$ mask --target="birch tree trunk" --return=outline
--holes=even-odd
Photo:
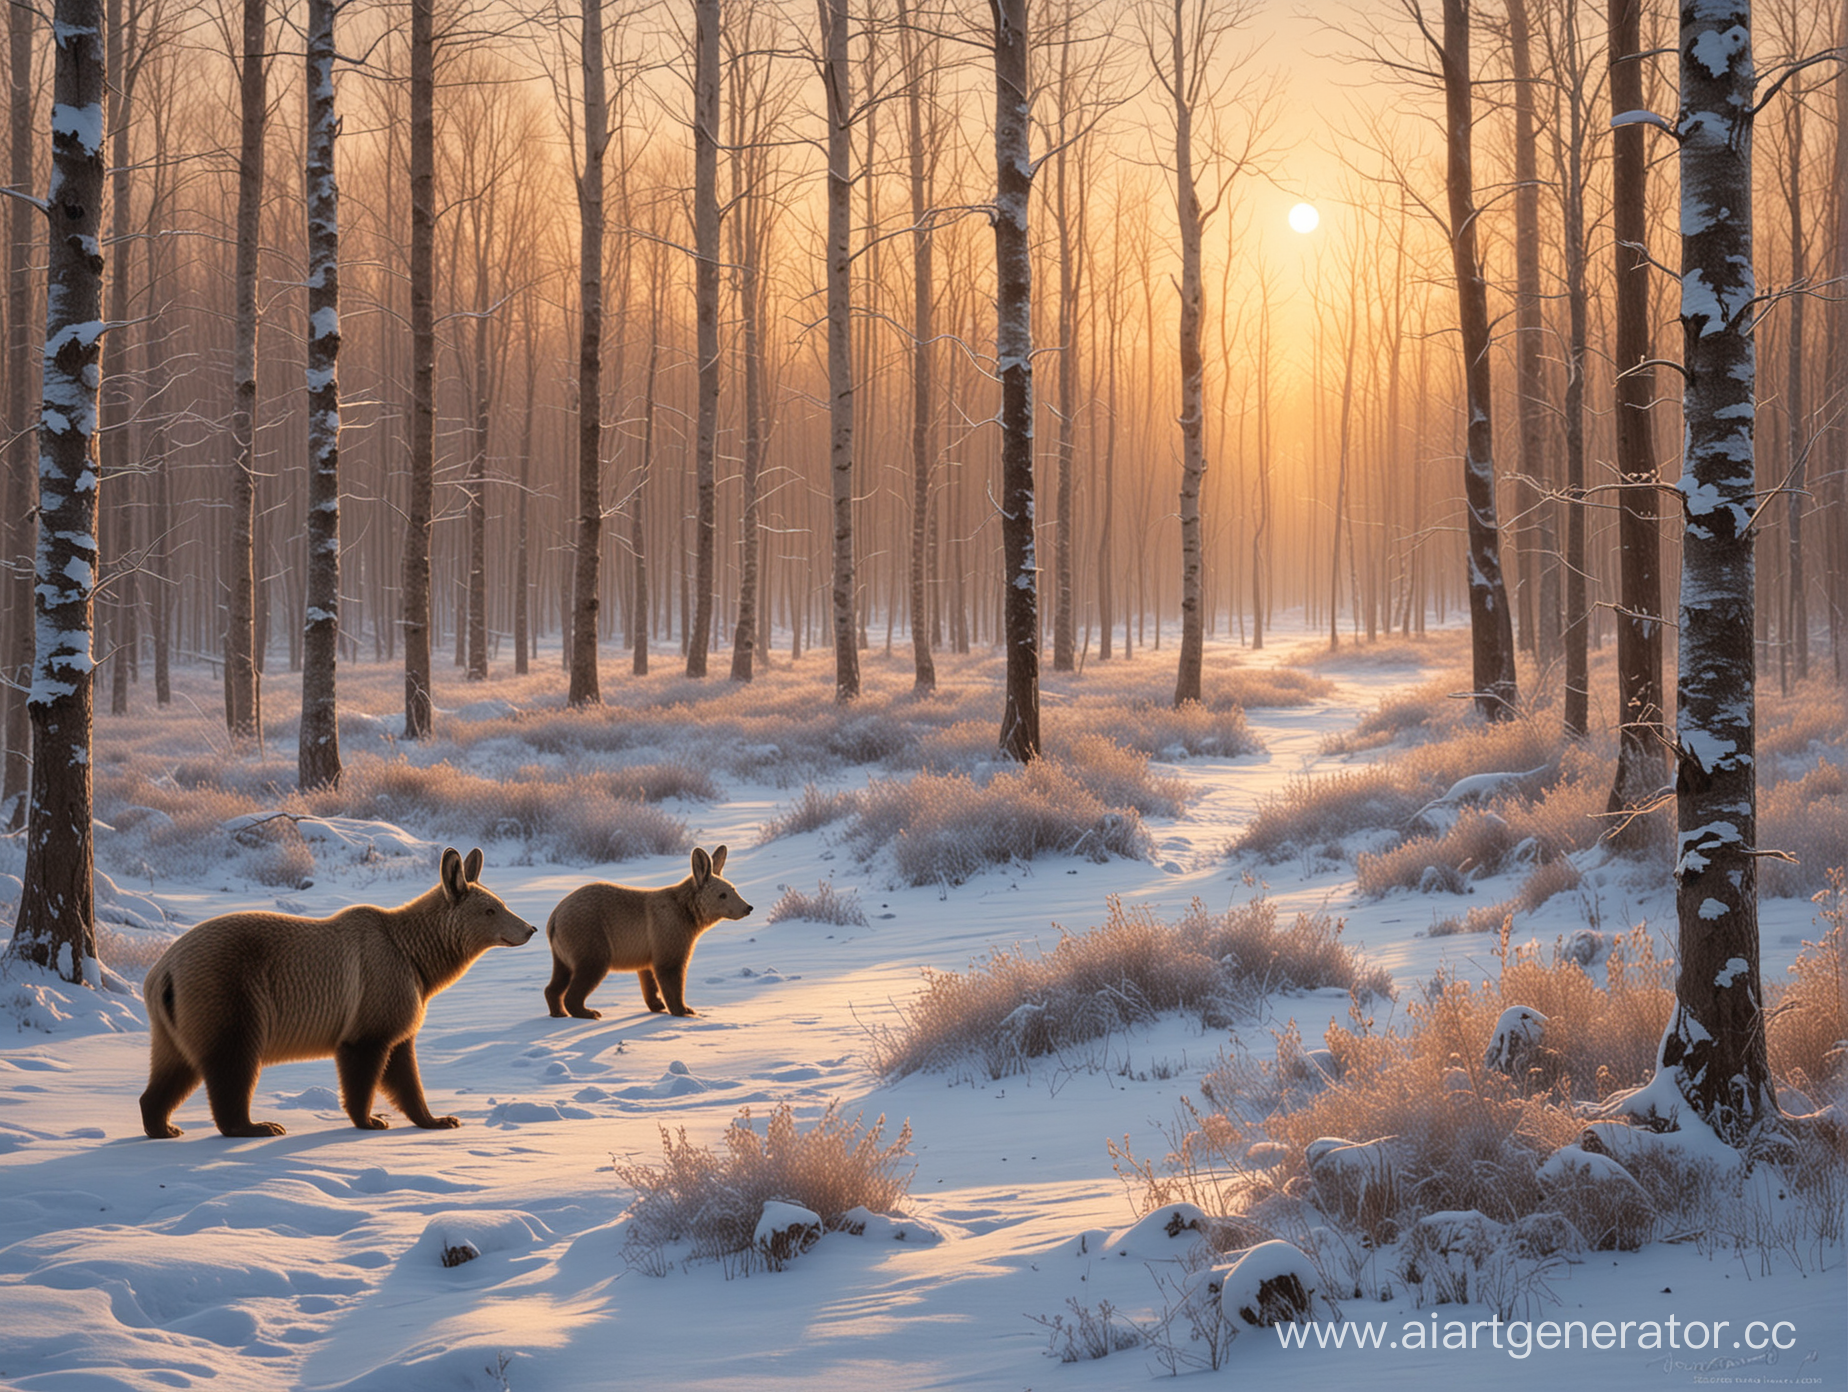
[[[261,738],[261,712],[256,640],[255,517],[256,497],[255,430],[259,320],[258,295],[265,124],[267,105],[266,62],[267,0],[244,0],[240,81],[241,123],[237,200],[234,305],[234,399],[232,421],[234,457],[229,484],[229,526],[223,570],[229,584],[224,655],[225,712],[229,733],[237,740]]]
[[[33,577],[37,459],[32,432],[18,427],[5,453],[4,573],[0,573],[1,617],[0,675],[6,678],[0,696],[0,820],[10,832],[25,825],[30,774],[31,738],[27,699],[34,660]],[[8,200],[10,212],[7,258],[7,420],[23,425],[32,415],[32,321],[33,253],[39,234],[36,211],[23,199]],[[7,5],[11,99],[9,183],[23,192],[34,182],[34,145],[31,102],[34,7]]]
[[[1030,158],[1031,101],[1028,0],[989,0],[994,27],[996,195],[993,223],[996,249],[997,303],[997,363],[1001,384],[1001,524],[1003,540],[1003,619],[1006,680],[1000,751],[1023,763],[1040,755],[1038,571],[1035,543],[1035,491],[1033,456],[1032,271],[1029,232],[1029,206],[1034,166]]]
[[[412,358],[412,388],[409,473],[401,586],[405,684],[405,739],[426,739],[432,730],[431,589],[431,542],[435,460],[434,335],[434,0],[411,0],[410,183],[411,219],[410,278]]]
[[[602,261],[605,225],[603,160],[609,139],[603,47],[602,0],[582,0],[581,62],[583,87],[584,167],[578,183],[580,222],[580,334],[577,393],[578,439],[578,517],[571,618],[571,652],[568,700],[573,707],[600,704],[598,661],[598,613],[602,508],[600,456],[601,350],[603,311]]]
[[[1643,126],[1619,123],[1612,138],[1612,216],[1615,264],[1616,466],[1622,487],[1618,519],[1620,567],[1616,638],[1621,719],[1617,760],[1609,811],[1642,806],[1662,789],[1665,779],[1663,714],[1660,546],[1656,487],[1658,479],[1651,411],[1655,390],[1650,324],[1646,210],[1647,158]],[[1640,14],[1643,0],[1609,0],[1610,101],[1614,117],[1643,108]],[[1581,630],[1574,639],[1581,653],[1586,639]]]
[[[1754,472],[1755,366],[1752,198],[1753,68],[1750,0],[1690,0],[1681,9],[1679,116],[1686,453],[1678,489],[1684,510],[1676,735],[1678,840],[1675,871],[1680,934],[1675,1008],[1661,1043],[1657,1079],[1642,1100],[1659,1114],[1682,1103],[1735,1148],[1771,1139],[1782,1127],[1766,1056],[1757,917],[1753,516],[1760,503]]]
[[[1471,621],[1474,691],[1478,712],[1489,720],[1510,720],[1516,715],[1518,698],[1512,625],[1503,578],[1496,507],[1491,414],[1491,348],[1484,276],[1477,255],[1477,218],[1473,199],[1470,22],[1466,0],[1443,0],[1443,35],[1441,55],[1446,102],[1449,232],[1458,298],[1466,392],[1465,500],[1468,512],[1468,592]]]
[[[1201,349],[1202,293],[1200,205],[1196,186],[1193,151],[1193,67],[1199,64],[1200,54],[1189,60],[1183,0],[1174,0],[1171,33],[1173,70],[1167,77],[1174,106],[1177,220],[1181,251],[1179,342],[1183,474],[1179,496],[1181,547],[1181,635],[1174,705],[1201,700],[1203,653],[1203,568],[1201,494],[1205,474],[1203,364]]]
[[[99,510],[97,431],[102,332],[105,44],[103,0],[57,0],[53,18],[55,40],[51,182],[46,211],[50,221],[37,499],[40,514],[34,584],[35,656],[27,701],[33,752],[26,830],[26,860],[19,912],[7,955],[54,971],[67,982],[101,985],[94,930],[92,813],[93,629]]]
[[[915,691],[934,692],[936,679],[927,612],[927,550],[934,449],[935,386],[933,381],[934,295],[933,232],[927,222],[932,201],[931,178],[939,135],[938,121],[931,119],[927,144],[924,105],[934,47],[921,40],[911,27],[906,0],[898,0],[898,21],[906,77],[914,291],[912,369],[912,502],[910,568],[910,601]]]
[[[833,530],[832,617],[836,672],[836,701],[845,702],[859,697],[860,679],[854,621],[855,571],[853,523],[853,404],[851,302],[851,75],[848,60],[848,18],[844,0],[818,0],[824,50],[822,71],[828,128],[826,291],[830,419],[829,446]]]
[[[696,349],[698,356],[694,608],[687,646],[686,675],[701,678],[707,673],[707,653],[712,642],[716,533],[716,460],[721,367],[719,341],[720,220],[717,184],[717,141],[720,112],[720,16],[718,0],[695,0],[694,155],[694,194]]]
[[[336,706],[336,672],[340,626],[339,447],[341,408],[337,369],[341,339],[339,320],[339,193],[334,149],[339,126],[334,87],[336,0],[309,0],[306,68],[307,142],[305,165],[308,266],[308,325],[306,382],[308,398],[308,458],[306,614],[303,635],[302,703],[298,751],[298,782],[303,789],[338,786],[342,770]]]

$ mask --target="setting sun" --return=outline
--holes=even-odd
[[[1300,234],[1306,234],[1314,231],[1319,224],[1320,218],[1319,213],[1315,206],[1305,201],[1293,205],[1288,215],[1288,221],[1291,229]]]

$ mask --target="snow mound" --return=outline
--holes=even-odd
[[[304,842],[346,850],[362,857],[403,856],[434,859],[441,849],[436,843],[420,840],[394,824],[382,821],[335,816],[316,816],[287,814]],[[221,826],[230,836],[248,835],[255,827],[285,814],[264,812],[240,814],[225,821]]]
[[[1556,1150],[1540,1167],[1536,1176],[1552,1207],[1574,1225],[1594,1250],[1637,1250],[1650,1238],[1656,1210],[1646,1191],[1615,1158],[1571,1145]]]
[[[341,1100],[333,1090],[324,1086],[313,1086],[293,1095],[278,1094],[275,1105],[281,1109],[291,1109],[338,1112],[342,1110]]]
[[[145,1030],[145,1017],[133,988],[105,969],[101,969],[102,986],[74,985],[55,973],[21,961],[0,961],[0,1038],[6,1034],[8,1024],[18,1033],[34,1032],[63,1037],[115,1033],[133,1033]]]
[[[488,1126],[511,1126],[567,1120],[593,1119],[596,1114],[583,1108],[557,1103],[519,1100],[492,1105],[484,1123]]]
[[[1199,1241],[1211,1224],[1203,1210],[1191,1203],[1179,1202],[1156,1208],[1133,1225],[1110,1235],[1102,1245],[1106,1254],[1142,1260],[1172,1258],[1176,1255],[1176,1241],[1184,1241],[1190,1246]]]
[[[1532,1007],[1517,1005],[1506,1008],[1499,1017],[1484,1055],[1484,1067],[1511,1077],[1524,1073],[1527,1062],[1541,1044],[1549,1018]]]
[[[641,1084],[616,1090],[612,1095],[618,1098],[632,1100],[656,1100],[677,1098],[706,1092],[727,1090],[741,1086],[736,1080],[707,1079],[694,1075],[683,1061],[675,1060],[669,1064],[667,1071],[653,1083]]]
[[[516,1255],[527,1252],[552,1236],[550,1229],[539,1219],[521,1210],[444,1211],[429,1218],[422,1232],[401,1260],[401,1267],[457,1266],[486,1255]]]
[[[863,1206],[856,1206],[840,1215],[838,1225],[841,1230],[855,1236],[867,1236],[876,1239],[906,1242],[915,1245],[934,1245],[944,1240],[944,1232],[922,1219],[873,1212]]]
[[[1317,1298],[1321,1278],[1310,1258],[1294,1245],[1281,1240],[1270,1240],[1250,1249],[1219,1275],[1221,1310],[1227,1318],[1247,1327],[1266,1327],[1316,1318],[1319,1306],[1326,1312],[1327,1300]]]
[[[462,705],[449,713],[455,720],[466,723],[482,723],[511,718],[519,714],[519,708],[504,699],[484,699]]]
[[[819,1214],[800,1205],[778,1200],[765,1202],[753,1239],[757,1252],[773,1270],[780,1269],[784,1264],[805,1252],[819,1240],[822,1230],[822,1221]]]

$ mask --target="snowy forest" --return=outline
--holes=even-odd
[[[805,1386],[922,1385],[1026,1386],[1040,1357],[1345,1387],[1375,1303],[1410,1352],[1376,1377],[1389,1390],[1446,1375],[1613,1387],[1759,1362],[1842,1377],[1848,1162],[1848,2],[1836,0],[1351,0],[987,0],[689,0],[12,0],[0,304],[0,913],[0,1160],[25,1194],[0,1220],[0,1379],[364,1387],[595,1385],[608,1371],[598,1320],[620,1317],[645,1375],[681,1373],[673,1282],[764,1275],[681,1381],[729,1387],[768,1352]],[[414,894],[380,922],[472,905],[502,926],[420,983],[415,1019],[357,1064],[353,1037],[262,1052],[233,1083],[191,1054],[172,994],[187,949],[233,921],[280,937]],[[567,905],[605,879],[626,895],[733,896],[689,929],[677,960],[614,946],[572,983]],[[1602,1308],[1657,1337],[1561,1361],[1438,1341],[1439,1307],[1533,1332],[1560,1306]],[[1674,1287],[1712,1331],[1678,1363],[1646,1298]],[[823,1314],[773,1282],[813,1270]]]

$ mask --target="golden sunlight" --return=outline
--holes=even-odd
[[[1299,202],[1290,209],[1288,219],[1290,227],[1299,234],[1307,234],[1315,230],[1320,220],[1319,213],[1315,206],[1306,202]]]

